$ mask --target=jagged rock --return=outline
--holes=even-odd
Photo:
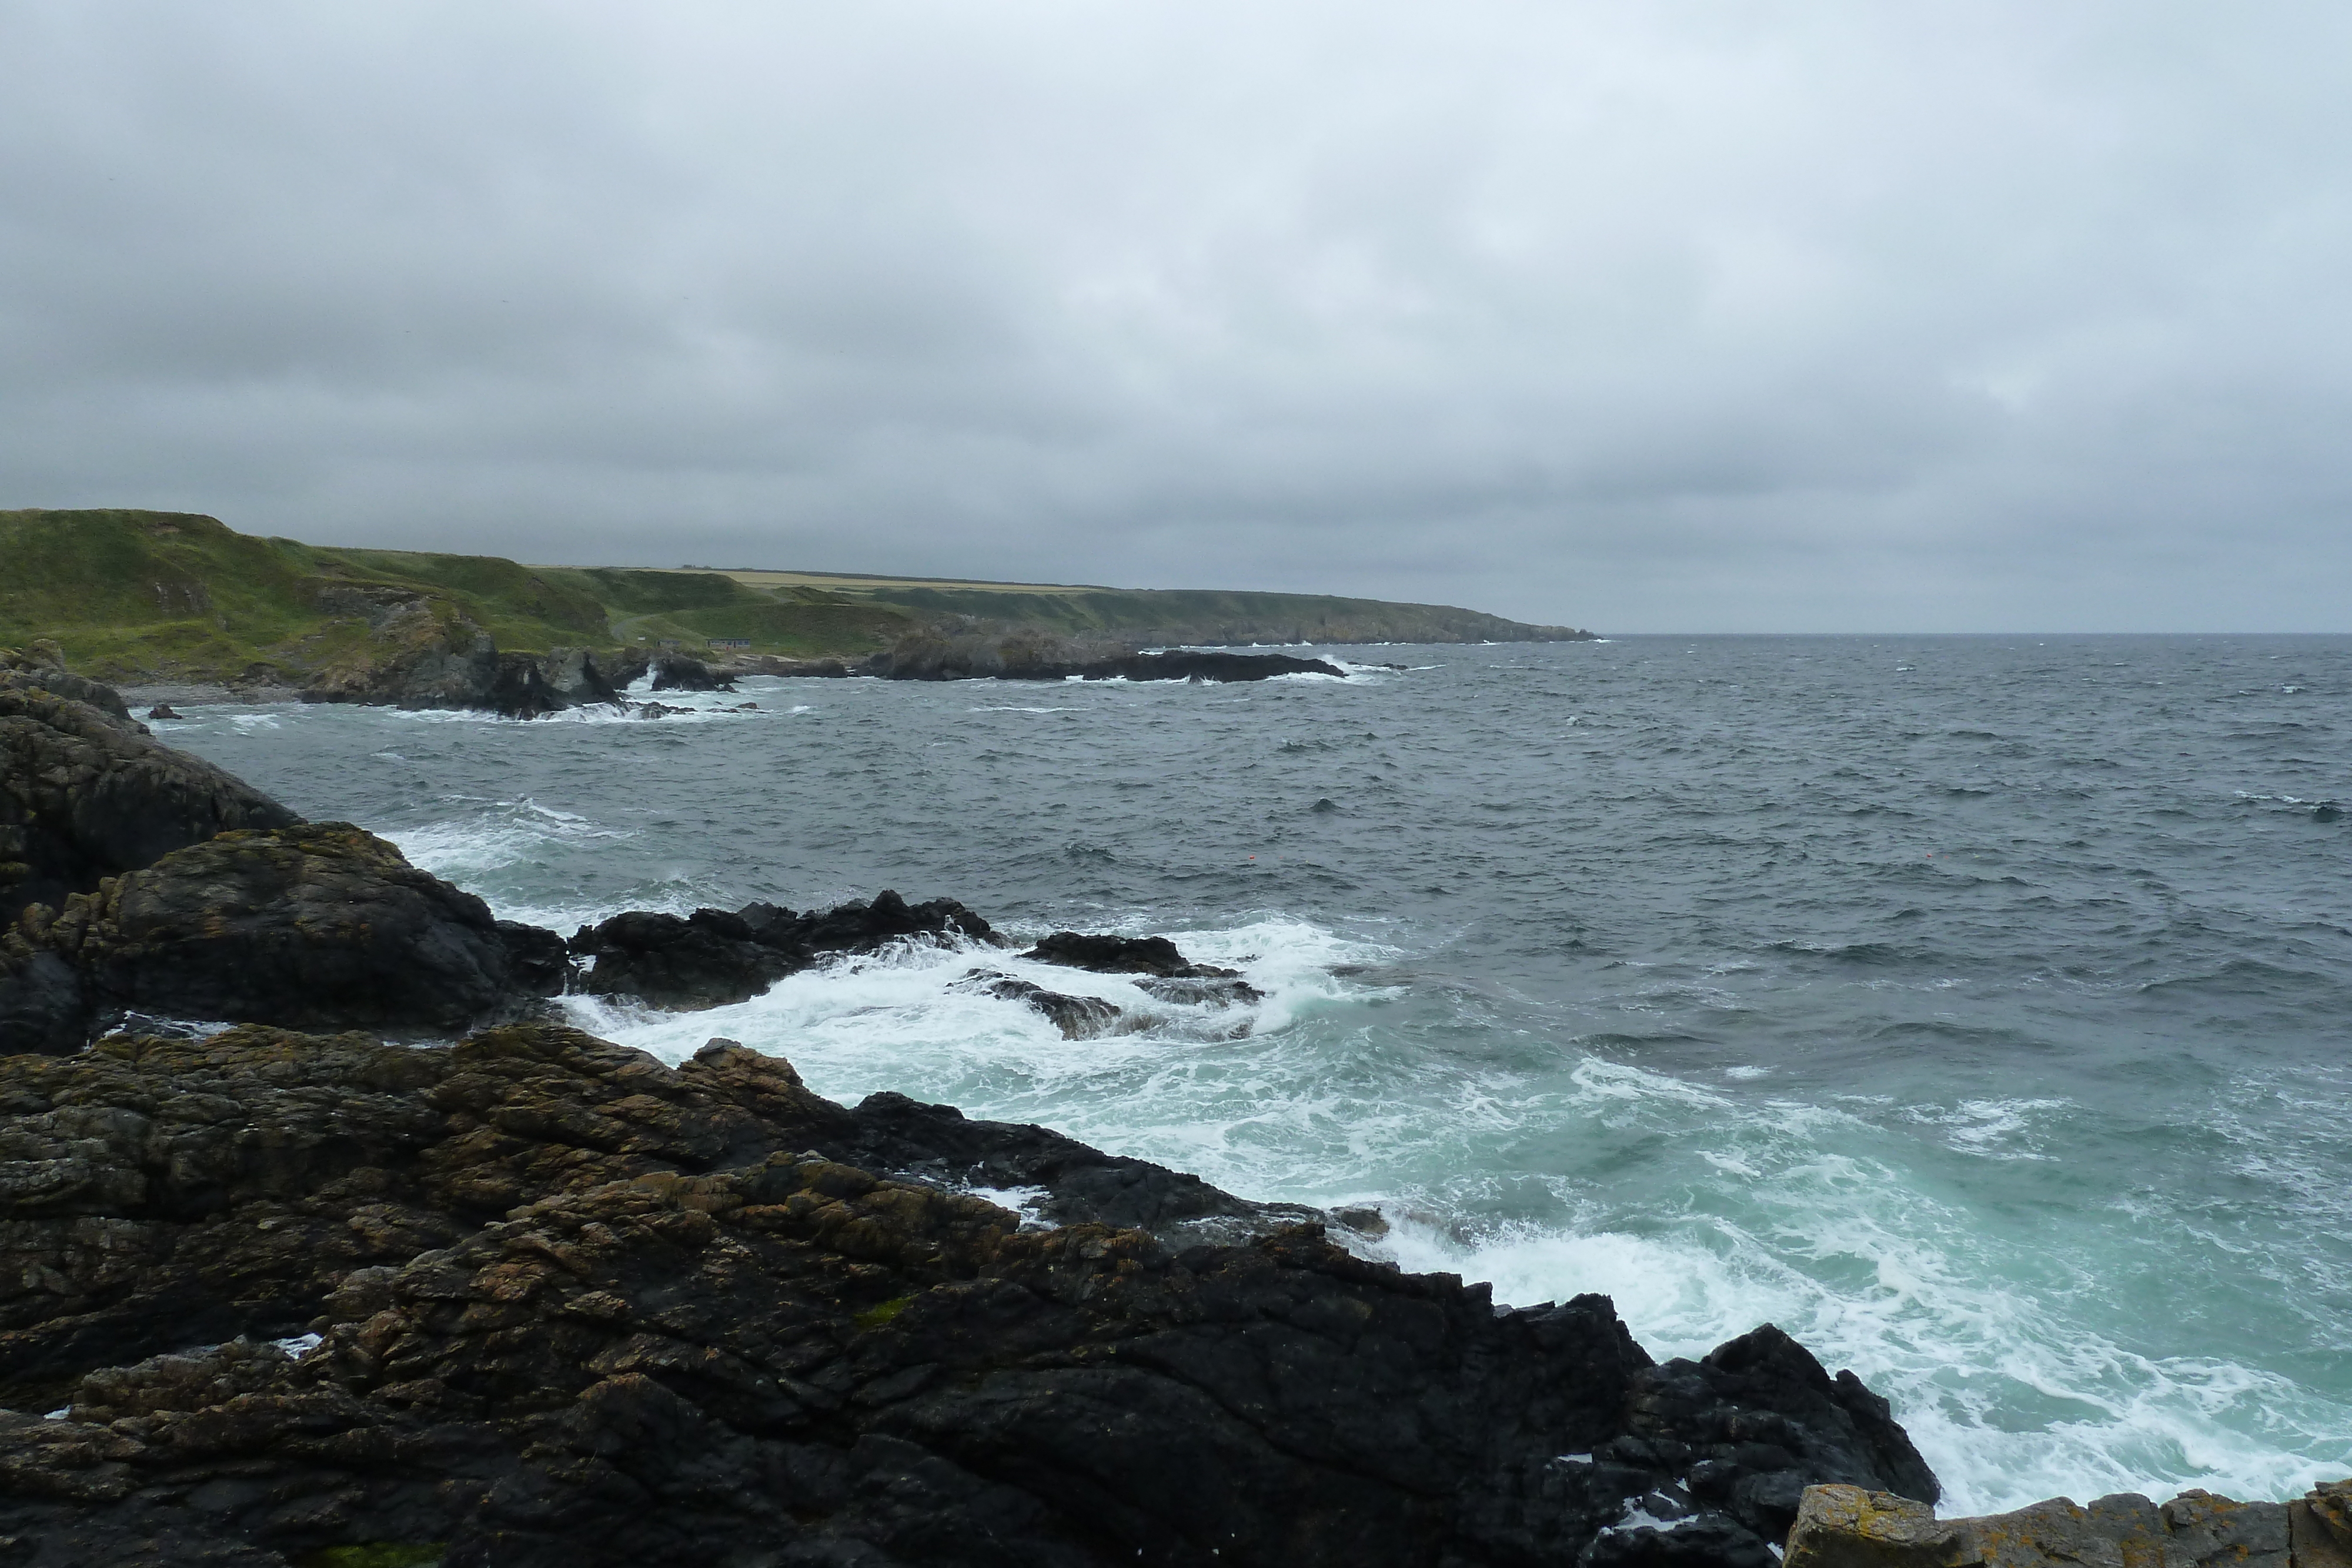
[[[145,867],[160,857],[229,829],[289,826],[301,821],[295,813],[209,762],[163,745],[132,719],[112,689],[84,682],[75,688],[95,687],[96,703],[64,694],[58,671],[0,671],[0,923],[12,919],[29,904],[60,904],[68,894],[95,891],[101,878]]]
[[[446,602],[412,595],[398,597],[371,615],[370,643],[353,657],[320,671],[301,694],[303,700],[423,708],[476,709],[526,720],[588,703],[621,703],[613,682],[602,671],[593,652],[560,648],[546,653],[500,653],[488,632]]]
[[[53,640],[37,640],[29,650],[0,649],[0,688],[22,690],[42,689],[53,695],[89,705],[121,721],[130,722],[131,716],[121,695],[112,686],[71,673],[67,667],[61,649]]]
[[[224,832],[68,899],[61,913],[36,905],[12,933],[11,954],[20,961],[14,982],[0,982],[0,999],[55,987],[57,961],[79,977],[80,1003],[91,1013],[116,1008],[164,1017],[311,1026],[456,1029],[514,1008],[520,998],[558,991],[569,961],[554,934],[494,919],[481,900],[409,865],[393,845],[346,823]]]
[[[2081,1564],[2148,1565],[2152,1568],[2345,1568],[2352,1563],[2351,1480],[2329,1483],[2290,1503],[2242,1502],[2192,1490],[2158,1507],[2141,1494],[2115,1494],[2083,1506],[2061,1497],[2002,1514],[1937,1520],[1927,1503],[1875,1492],[1857,1484],[1808,1486],[1786,1548],[1786,1568],[2075,1568]]]
[[[1098,1222],[1024,1230],[1003,1208],[845,1160],[849,1145],[894,1139],[954,1161],[991,1129],[901,1100],[849,1111],[810,1094],[786,1065],[718,1041],[678,1070],[564,1029],[500,1029],[435,1052],[243,1028],[202,1042],[115,1039],[76,1059],[0,1061],[0,1391],[19,1413],[67,1405],[62,1420],[0,1415],[0,1528],[18,1563],[299,1563],[342,1548],[436,1550],[450,1568],[752,1563],[1012,1568],[1014,1564],[1509,1565],[1659,1560],[1618,1525],[1674,1479],[1662,1464],[1586,1459],[1629,1436],[1653,1367],[1601,1296],[1498,1313],[1483,1288],[1357,1260],[1301,1226],[1225,1245],[1181,1245]],[[1706,1442],[1711,1421],[1787,1424],[1777,1442],[1801,1454],[1853,1441],[1719,1389],[1733,1403],[1648,1445]],[[1761,1544],[1722,1513],[1701,1511],[1662,1537],[1743,1563]],[[1869,1479],[1921,1468],[1899,1429],[1889,1430]],[[323,1342],[297,1359],[257,1343],[309,1326]]]
[[[973,969],[958,982],[994,997],[1028,1006],[1054,1022],[1066,1039],[1094,1038],[1110,1030],[1121,1018],[1120,1009],[1107,999],[1054,992],[1034,983],[992,970]]]
[[[626,706],[618,691],[635,678],[635,672],[616,672],[621,678],[611,677],[601,668],[597,654],[587,649],[552,649],[541,661],[546,685],[567,707],[606,704],[618,708]]]
[[[150,721],[163,720],[178,720],[184,716],[166,704],[159,703],[152,707],[146,716]]]
[[[781,978],[829,955],[870,952],[893,940],[918,937],[992,941],[993,933],[986,921],[954,900],[941,899],[909,906],[896,891],[884,890],[871,903],[853,902],[823,913],[798,914],[772,904],[754,903],[737,912],[703,908],[686,917],[652,912],[630,911],[579,930],[570,941],[572,953],[595,959],[583,988],[595,994],[626,997],[665,1008],[697,1009],[729,1004],[759,995]]]
[[[1265,999],[1265,993],[1240,977],[1238,970],[1190,962],[1167,937],[1133,938],[1059,931],[1045,937],[1021,956],[1032,960],[1096,972],[1136,976],[1139,988],[1161,999],[1182,1004],[1227,1006],[1253,1004]]]
[[[730,691],[734,689],[732,677],[716,673],[702,661],[688,656],[664,654],[654,660],[652,687],[655,691],[670,690],[693,691]]]

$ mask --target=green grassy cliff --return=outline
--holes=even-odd
[[[442,626],[475,625],[508,652],[677,644],[698,651],[715,639],[740,640],[756,653],[857,657],[884,647],[916,627],[945,621],[1149,643],[1524,640],[1579,634],[1452,608],[1308,595],[958,582],[782,572],[528,566],[499,558],[314,546],[240,534],[205,515],[131,510],[0,510],[0,646],[54,638],[76,668],[116,682],[175,681],[299,685],[321,670],[365,660],[386,623],[420,605]]]

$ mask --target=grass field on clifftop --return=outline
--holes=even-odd
[[[363,655],[387,611],[423,600],[444,622],[462,615],[510,652],[673,643],[697,650],[714,639],[745,640],[756,653],[863,657],[920,624],[942,621],[1156,643],[1521,641],[1570,634],[1456,608],[1312,595],[981,582],[762,570],[529,566],[501,558],[318,546],[238,533],[209,516],[121,509],[0,511],[0,646],[55,638],[76,668],[110,679],[299,683],[319,667]]]

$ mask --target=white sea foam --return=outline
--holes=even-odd
[[[1877,1160],[1844,1152],[1866,1126],[1838,1111],[1779,1103],[1742,1111],[1704,1090],[1619,1064],[1593,1062],[1577,1071],[1578,1095],[1610,1117],[1648,1107],[1713,1107],[1718,1147],[1700,1151],[1700,1162],[1725,1183],[1725,1197],[1694,1204],[1687,1196],[1594,1226],[1503,1225],[1472,1230],[1401,1204],[1384,1204],[1393,1228],[1373,1249],[1411,1270],[1442,1270],[1492,1282],[1498,1301],[1527,1304],[1592,1291],[1609,1295],[1640,1340],[1658,1354],[1696,1355],[1765,1320],[1780,1323],[1834,1369],[1849,1365],[1885,1396],[1946,1484],[1948,1511],[2000,1510],[2052,1495],[2136,1490],[2161,1497],[2197,1484],[2239,1497],[2281,1497],[2346,1468],[2352,1413],[2278,1376],[2216,1357],[2156,1357],[2129,1352],[2085,1327],[2063,1304],[2096,1276],[2072,1289],[2032,1280],[1977,1218],[1936,1203]],[[1931,1123],[1997,1140],[2053,1103],[1968,1103]]]

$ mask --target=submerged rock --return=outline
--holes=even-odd
[[[79,1049],[91,1018],[120,1009],[173,1018],[337,1028],[358,1027],[454,1030],[516,1009],[522,998],[561,990],[569,958],[556,935],[494,919],[481,900],[409,865],[392,844],[345,823],[228,831],[68,899],[61,912],[36,905],[9,935],[0,974],[0,1027],[16,1029],[15,1050]]]
[[[163,745],[129,716],[118,695],[96,683],[61,680],[62,671],[0,670],[0,922],[10,920],[32,903],[58,905],[70,894],[93,892],[102,878],[146,867],[161,857],[230,829],[290,826],[301,821],[297,814],[211,763]]]
[[[583,988],[594,994],[628,998],[663,1008],[700,1009],[741,1001],[764,991],[779,979],[831,955],[871,952],[894,939],[922,938],[993,941],[992,930],[984,919],[950,898],[909,905],[896,891],[885,890],[870,903],[852,902],[821,913],[798,914],[772,904],[754,903],[734,912],[705,908],[687,917],[634,910],[579,929],[569,944],[573,954],[594,959]]]
[[[246,1027],[205,1041],[115,1039],[76,1059],[1,1061],[1,1210],[0,1385],[15,1415],[0,1415],[0,1532],[26,1563],[416,1561],[514,1568],[758,1563],[841,1565],[1260,1564],[1297,1568],[1664,1561],[1620,1526],[1683,1475],[1723,1495],[1664,1536],[1741,1563],[1764,1552],[1757,1476],[1934,1490],[1910,1443],[1851,1377],[1835,1380],[1771,1330],[1698,1363],[1653,1366],[1601,1296],[1498,1312],[1484,1288],[1370,1263],[1192,1178],[887,1095],[847,1110],[808,1092],[788,1065],[718,1041],[678,1069],[565,1029],[527,1025],[429,1052]],[[1043,1231],[922,1170],[1045,1188],[1068,1223]],[[1187,1197],[1235,1214],[1231,1241],[1188,1241]],[[290,1354],[261,1343],[308,1332],[320,1342]]]
[[[2242,1502],[2195,1490],[2160,1505],[2139,1494],[2115,1494],[2081,1505],[2061,1497],[2003,1514],[1937,1520],[1928,1503],[1844,1484],[1809,1486],[1787,1545],[1786,1568],[2070,1568],[2095,1563],[2147,1564],[2153,1568],[2346,1568],[2352,1563],[2352,1480],[2326,1483],[2291,1503]]]

